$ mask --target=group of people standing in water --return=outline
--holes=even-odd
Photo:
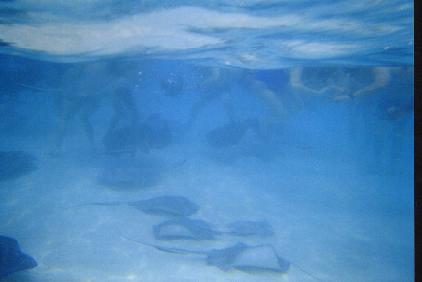
[[[335,102],[354,101],[365,95],[375,93],[386,87],[390,82],[392,73],[404,72],[403,68],[382,67],[360,68],[312,68],[294,67],[289,69],[256,71],[233,68],[211,67],[194,68],[198,79],[186,81],[186,77],[176,72],[172,72],[166,77],[159,78],[162,93],[175,99],[188,89],[197,95],[192,105],[185,125],[189,130],[208,105],[218,101],[221,105],[229,123],[238,120],[236,113],[236,106],[230,98],[230,91],[235,86],[243,89],[242,93],[252,93],[268,110],[267,119],[259,122],[280,121],[294,109],[299,110],[306,106],[308,99],[324,99]],[[105,136],[110,135],[123,125],[129,128],[135,128],[139,126],[140,117],[138,107],[137,93],[142,95],[143,87],[140,77],[148,70],[136,63],[123,61],[107,62],[98,61],[78,64],[68,67],[61,75],[56,97],[58,113],[57,126],[52,154],[56,155],[61,153],[70,122],[78,117],[92,150],[96,150],[97,144],[91,119],[94,113],[98,110],[104,99],[111,101],[112,114]],[[411,105],[394,105],[394,98],[389,98],[393,102],[384,109],[386,115],[397,119],[405,111],[411,111]],[[393,94],[388,95],[409,95],[404,93]]]

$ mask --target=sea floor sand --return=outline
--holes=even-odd
[[[306,152],[291,154],[267,163],[253,158],[244,159],[228,165],[219,163],[195,153],[180,155],[187,159],[185,165],[167,168],[161,181],[152,187],[123,190],[107,188],[97,183],[97,177],[101,169],[101,163],[67,156],[52,158],[35,149],[34,154],[39,156],[39,169],[27,176],[0,184],[0,233],[18,239],[23,250],[34,257],[40,263],[37,268],[8,277],[5,281],[60,281],[221,281],[317,281],[299,268],[301,268],[324,281],[411,281],[413,276],[413,221],[411,203],[390,201],[379,195],[394,188],[380,185],[387,182],[386,175],[362,174],[355,166],[319,159]],[[93,201],[127,201],[172,194],[186,196],[200,205],[200,211],[193,217],[207,220],[219,229],[232,220],[265,219],[274,227],[275,236],[268,238],[248,238],[241,241],[251,244],[271,243],[281,256],[294,264],[287,274],[249,274],[238,271],[225,272],[207,265],[204,260],[194,256],[167,254],[122,238],[126,237],[147,242],[154,242],[150,227],[162,221],[161,217],[146,215],[128,206],[103,207],[99,206],[71,207],[78,204]],[[174,244],[181,248],[198,249],[221,248],[241,239],[223,235],[218,241],[159,243],[168,246]],[[157,154],[157,158],[175,161],[183,149],[174,147],[168,151]],[[391,202],[393,206],[385,208]]]

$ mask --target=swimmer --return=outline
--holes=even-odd
[[[184,86],[184,82],[182,78],[178,75],[174,73],[170,73],[168,77],[160,81],[161,88],[164,90],[164,94],[167,96],[172,97],[176,97],[180,95],[183,91],[185,87]]]
[[[291,87],[292,88],[313,94],[321,94],[323,91],[323,89],[316,89],[309,87],[305,85],[302,79],[303,73],[303,68],[301,67],[295,67],[290,70],[289,77],[289,83]]]
[[[58,121],[58,126],[54,143],[54,147],[50,155],[60,155],[63,150],[63,143],[71,121],[77,116],[79,116],[83,130],[88,140],[91,151],[95,153],[96,149],[94,134],[94,130],[92,125],[90,119],[99,107],[103,91],[107,86],[103,84],[101,77],[101,73],[104,69],[104,63],[98,62],[81,65],[75,65],[66,71],[62,78],[64,87],[58,93],[57,97]]]
[[[198,101],[193,104],[187,123],[187,127],[190,128],[197,119],[200,112],[210,103],[217,100],[222,100],[223,106],[227,115],[228,115],[229,120],[234,121],[234,117],[233,108],[229,100],[229,93],[233,86],[233,82],[235,79],[234,73],[227,70],[215,67],[210,67],[212,68],[207,69],[205,74],[203,75],[208,77],[207,78],[199,82],[196,88],[200,93],[201,95]]]
[[[375,91],[384,87],[390,82],[391,76],[391,71],[389,68],[385,67],[374,67],[372,70],[373,77],[373,81],[365,87],[354,92],[351,96],[355,97],[362,96]]]
[[[295,67],[290,70],[289,75],[289,84],[292,89],[298,90],[303,93],[318,95],[323,95],[328,92],[334,92],[338,100],[342,100],[346,97],[337,97],[338,94],[346,91],[346,86],[342,85],[341,79],[344,83],[344,79],[348,76],[345,72],[340,69],[336,68],[329,70],[328,77],[326,73],[321,74],[317,79],[324,82],[325,86],[321,85],[311,87],[311,86],[305,84],[303,80],[303,74],[304,70],[303,67]]]
[[[127,140],[127,148],[124,148],[125,152],[133,156],[136,152],[136,134],[139,124],[139,113],[134,93],[137,86],[136,81],[140,82],[141,71],[137,71],[136,65],[123,62],[113,62],[111,65],[110,74],[112,77],[112,82],[110,87],[111,93],[111,100],[113,112],[107,131],[104,137],[105,144],[108,143],[115,138],[119,131],[124,130],[131,136],[125,136],[131,140]],[[107,150],[114,150],[117,148],[107,148],[107,147],[111,147],[106,145],[106,149]]]

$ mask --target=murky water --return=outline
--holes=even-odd
[[[407,1],[344,1],[314,3],[307,1],[212,1],[200,5],[191,1],[122,1],[63,2],[3,1],[0,8],[0,235],[15,238],[23,251],[37,260],[38,267],[4,276],[4,281],[413,281],[413,64],[412,3]],[[199,208],[187,218],[205,221],[217,234],[213,240],[199,240],[181,225],[167,230],[184,240],[161,240],[154,235],[153,227],[175,216],[167,214],[186,211],[186,206],[173,200],[153,216],[126,203],[174,195],[190,200]],[[219,265],[209,263],[204,255],[171,253],[138,242],[164,247],[209,253],[212,249],[223,249],[241,242],[251,247],[269,245],[274,254],[255,248]],[[265,222],[273,232],[265,235],[260,224],[249,227],[253,234],[242,236],[229,233],[230,223],[238,221]],[[277,264],[275,255],[291,263],[286,272]],[[94,202],[108,205],[85,205]]]

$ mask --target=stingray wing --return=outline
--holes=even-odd
[[[215,239],[215,237],[218,233],[212,229],[210,225],[206,222],[202,220],[194,220],[187,218],[176,218],[161,223],[153,227],[154,237],[159,240],[210,240]]]
[[[254,273],[259,272],[269,272],[284,273],[288,271],[290,264],[289,262],[279,257],[274,248],[270,245],[260,245],[258,246],[250,246],[239,253],[232,265],[233,268],[246,272],[250,272]]]
[[[0,236],[0,279],[10,274],[20,271],[33,268],[37,266],[36,262],[33,258],[28,255],[21,252],[18,242],[14,239],[4,236]]]
[[[21,151],[0,151],[0,181],[3,181],[20,177],[25,175],[31,172],[37,168],[35,164],[35,158],[31,155],[25,152]]]
[[[178,196],[163,196],[159,197],[153,198],[146,200],[139,201],[135,202],[129,204],[133,206],[147,214],[155,215],[170,216],[180,217],[193,215],[195,213],[199,210],[199,207],[188,199],[184,197]]]
[[[247,248],[248,248],[246,244],[240,243],[238,243],[234,245],[233,246],[222,249],[218,249],[209,251],[207,254],[207,264],[213,266],[215,266],[222,270],[226,271],[232,269],[237,257]]]

